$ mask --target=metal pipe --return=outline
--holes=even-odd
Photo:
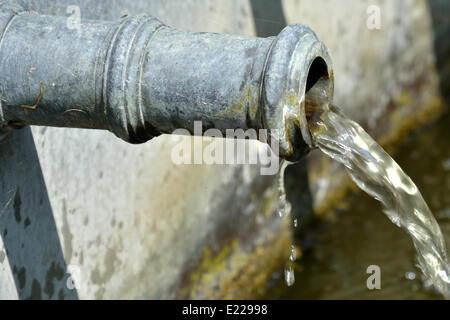
[[[23,11],[21,7],[8,2],[0,5],[0,127],[3,131],[28,125],[87,128],[108,130],[130,143],[141,143],[161,134],[184,128],[193,133],[195,120],[202,120],[204,130],[215,128],[221,130],[241,128],[268,129],[269,138],[279,140],[279,156],[292,161],[298,160],[312,145],[305,118],[305,93],[316,85],[321,85],[331,101],[333,93],[333,71],[330,57],[324,44],[318,40],[313,31],[304,25],[289,25],[276,37],[263,38],[184,31],[166,26],[157,19],[147,15],[125,18],[117,22],[85,20],[76,28],[69,28],[66,17],[48,16]]]

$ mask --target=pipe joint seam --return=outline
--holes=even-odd
[[[142,99],[142,74],[145,63],[146,51],[153,35],[160,28],[164,26],[158,19],[147,15],[138,15],[140,16],[130,17],[125,19],[117,26],[109,47],[105,63],[105,69],[103,81],[103,106],[109,125],[109,129],[119,137],[128,142],[133,143],[142,143],[160,134],[156,129],[153,129],[145,119],[144,115]]]

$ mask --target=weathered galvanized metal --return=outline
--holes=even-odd
[[[109,130],[130,143],[141,143],[161,134],[183,128],[194,133],[194,120],[202,120],[204,131],[215,127],[225,134],[226,129],[269,129],[269,138],[278,140],[280,156],[289,160],[298,160],[312,145],[305,118],[305,93],[318,84],[331,100],[333,93],[333,72],[331,60],[325,45],[319,41],[312,30],[303,25],[289,25],[276,37],[263,38],[184,31],[168,27],[155,18],[147,15],[124,18],[117,22],[85,20],[78,25],[69,25],[66,17],[48,16],[22,10],[19,6],[6,3],[0,6],[0,95],[0,127],[4,131],[28,125],[88,128]]]

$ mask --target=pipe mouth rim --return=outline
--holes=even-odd
[[[303,139],[310,148],[314,148],[316,147],[311,135],[308,124],[308,120],[306,106],[310,93],[321,95],[322,103],[332,103],[334,91],[334,70],[332,64],[330,55],[326,46],[322,42],[317,40],[311,47],[310,56],[308,62],[306,82],[299,87],[301,94],[301,99],[299,104],[300,126]]]
[[[265,69],[263,97],[264,104],[263,109],[263,126],[276,134],[271,134],[271,138],[278,139],[279,149],[279,156],[290,161],[297,161],[310,149],[314,146],[308,127],[305,109],[305,98],[308,91],[317,85],[325,85],[325,91],[330,102],[332,101],[334,85],[334,73],[331,58],[327,47],[321,42],[310,28],[301,24],[296,24],[285,27],[274,41]],[[321,79],[326,81],[317,81]]]

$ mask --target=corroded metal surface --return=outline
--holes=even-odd
[[[308,150],[311,143],[303,112],[305,91],[321,76],[326,77],[330,98],[333,93],[333,71],[328,51],[309,28],[303,25],[287,26],[278,37],[260,38],[184,31],[168,27],[155,18],[147,15],[126,17],[117,22],[83,20],[77,28],[69,28],[65,17],[39,15],[16,7],[3,9],[0,23],[5,25],[0,50],[0,83],[2,126],[13,122],[29,125],[106,129],[128,142],[141,143],[163,133],[171,133],[180,127],[194,134],[194,120],[202,120],[204,131],[213,127],[225,134],[227,129],[269,129],[269,138],[279,140],[280,156],[290,160],[297,160]],[[324,68],[314,68],[315,77],[308,77],[310,68],[319,58]]]

